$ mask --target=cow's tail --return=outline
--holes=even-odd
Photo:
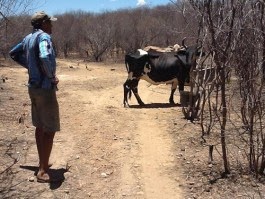
[[[127,83],[128,83],[128,80],[127,80],[124,85],[124,96],[126,100],[128,96],[129,99],[131,99],[132,93],[132,91],[130,87]]]
[[[130,87],[129,80],[127,79],[123,86],[124,88],[124,97],[123,104],[124,102],[124,107],[129,106],[128,101],[128,96],[130,100],[131,98],[132,92]]]
[[[128,97],[129,99],[130,100],[131,100],[132,92],[130,86],[128,84],[128,78],[124,84],[124,105],[125,107],[127,103],[128,106]],[[129,73],[128,59],[127,55],[128,56],[127,54],[125,57],[125,66],[128,73]]]

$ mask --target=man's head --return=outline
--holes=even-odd
[[[33,27],[37,29],[41,29],[49,34],[51,34],[51,27],[52,29],[51,21],[55,21],[58,19],[52,16],[50,16],[43,11],[39,11],[39,12],[34,13],[31,19],[31,23]]]

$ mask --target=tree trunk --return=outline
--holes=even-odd
[[[221,69],[220,74],[222,82],[221,87],[221,93],[222,109],[222,113],[221,130],[221,142],[223,158],[224,168],[225,174],[229,174],[230,172],[229,164],[227,155],[226,140],[226,131],[227,113],[226,96],[225,76],[225,72],[224,69]]]

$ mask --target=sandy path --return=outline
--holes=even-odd
[[[138,162],[141,166],[141,171],[140,176],[145,196],[145,198],[162,198],[173,199],[182,198],[181,191],[178,187],[176,180],[178,178],[176,174],[178,171],[176,171],[174,154],[172,152],[173,148],[172,138],[168,131],[168,124],[171,119],[167,117],[172,114],[176,108],[160,108],[158,104],[158,108],[137,109],[138,113],[137,127],[135,132],[137,135],[136,139],[140,146]],[[156,87],[151,87],[145,82],[141,82],[141,86],[140,90],[142,99],[147,103],[159,104],[161,102],[167,102],[169,88],[165,85]]]
[[[175,165],[173,154],[171,153],[172,145],[167,133],[165,133],[165,128],[161,126],[160,122],[156,123],[152,123],[148,122],[150,120],[144,120],[147,118],[143,118],[143,120],[138,124],[139,126],[137,132],[139,132],[139,142],[141,146],[140,158],[140,162],[142,166],[142,171],[141,175],[143,180],[143,182],[146,198],[163,198],[167,199],[174,198],[181,198],[180,190],[177,188],[177,184],[173,177],[174,177],[174,169],[174,163]],[[150,118],[150,114],[148,117]]]

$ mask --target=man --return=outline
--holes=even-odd
[[[28,83],[28,92],[31,100],[32,124],[36,127],[35,134],[36,143],[39,157],[39,169],[37,175],[37,182],[51,182],[51,177],[48,172],[49,168],[49,160],[52,149],[55,132],[60,130],[59,108],[56,96],[57,85],[59,81],[56,75],[56,70],[55,51],[54,51],[51,39],[52,29],[52,21],[56,21],[57,19],[46,14],[44,11],[34,13],[31,19],[31,23],[33,27],[33,32],[28,35],[10,51],[10,57],[21,65],[28,69],[29,78]]]

